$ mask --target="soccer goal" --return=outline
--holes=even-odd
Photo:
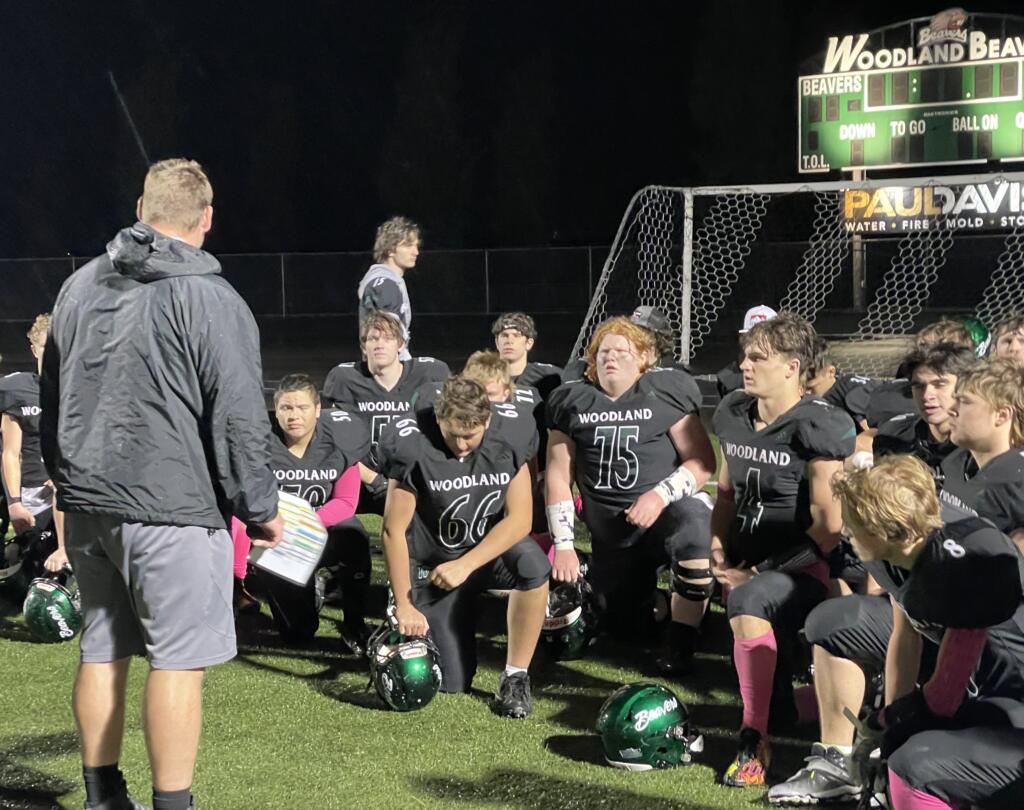
[[[945,314],[973,314],[989,327],[1007,314],[1024,310],[1024,172],[1010,173],[771,185],[679,188],[652,186],[641,189],[630,202],[606,259],[572,355],[583,353],[595,326],[611,314],[627,314],[640,304],[661,307],[678,335],[677,360],[710,368],[723,353],[734,357],[738,324],[746,307],[761,303],[803,315],[829,339],[844,371],[880,376],[891,375],[912,334],[924,321]]]

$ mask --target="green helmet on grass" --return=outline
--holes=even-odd
[[[439,651],[428,636],[407,637],[385,622],[368,640],[367,649],[370,665],[370,678],[379,696],[391,708],[401,712],[420,709],[427,705],[439,690],[442,682]]]
[[[703,738],[689,723],[687,709],[670,689],[655,683],[642,682],[619,687],[605,702],[600,711],[596,726],[601,738],[607,762],[612,766],[634,771],[670,768],[691,763],[693,754],[703,751]]]
[[[35,640],[46,643],[57,643],[69,640],[75,637],[81,629],[83,621],[78,590],[73,577],[68,573],[62,574],[59,579],[40,577],[31,581],[23,607],[25,622]]]
[[[958,319],[969,333],[974,344],[974,350],[977,357],[984,357],[987,353],[991,340],[991,335],[989,331],[982,321],[976,317],[972,316],[963,316]]]
[[[573,583],[560,583],[551,589],[541,635],[542,645],[551,652],[555,660],[573,660],[583,657],[585,650],[595,639],[596,618],[589,584],[582,578]]]

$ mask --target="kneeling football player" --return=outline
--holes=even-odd
[[[272,468],[280,489],[300,497],[313,507],[329,534],[320,566],[338,568],[343,597],[344,620],[340,629],[343,640],[354,653],[363,652],[368,635],[365,618],[370,569],[369,536],[354,515],[359,493],[358,461],[369,449],[369,430],[358,416],[336,409],[321,411],[319,392],[307,374],[285,375],[274,394],[275,416],[270,444]],[[311,640],[320,625],[315,576],[303,587],[256,568],[253,585],[267,596],[277,628],[286,640],[293,643]],[[251,545],[241,522],[233,519],[232,532],[235,548],[235,579],[246,581],[246,559]]]
[[[850,415],[804,392],[816,336],[813,327],[800,317],[784,313],[774,319],[756,324],[742,338],[744,389],[725,396],[712,420],[723,449],[717,499],[711,521],[715,576],[728,589],[728,615],[734,638],[733,654],[744,707],[737,756],[724,775],[724,784],[736,787],[763,785],[772,753],[767,736],[770,712],[776,722],[795,711],[789,655],[807,615],[828,594],[828,556],[838,547],[842,519],[830,488],[830,480],[854,449],[855,428]]]
[[[1024,367],[1024,316],[1014,315],[1001,321],[993,328],[992,351],[994,357],[1011,363],[1019,367]]]
[[[918,810],[975,806],[1024,807],[1024,686],[1021,679],[1024,644],[1024,562],[1009,538],[984,519],[969,516],[945,522],[929,471],[921,461],[904,455],[882,459],[873,469],[854,472],[834,482],[835,493],[841,504],[845,528],[858,555],[892,599],[892,632],[885,645],[885,706],[867,718],[862,728],[866,738],[855,755],[856,762],[877,745],[888,764],[889,790],[895,810]],[[933,644],[937,650],[930,676],[923,653]],[[984,594],[983,598],[965,598],[965,594]]]
[[[529,536],[532,511],[529,460],[536,451],[536,440],[526,440],[506,406],[492,405],[482,384],[457,376],[445,382],[432,409],[416,409],[415,416],[395,420],[384,429],[379,446],[382,467],[389,480],[383,527],[384,549],[399,631],[407,636],[430,633],[441,655],[442,692],[465,692],[471,687],[477,664],[475,630],[479,595],[489,589],[511,591],[508,603],[508,650],[493,709],[503,717],[527,717],[532,706],[527,670],[537,645],[547,605],[550,565],[544,553]]]
[[[658,668],[667,674],[684,674],[696,647],[698,631],[713,583],[709,566],[710,508],[698,493],[714,470],[714,451],[699,416],[700,395],[693,377],[680,370],[654,367],[656,347],[652,333],[621,316],[599,324],[589,345],[584,379],[566,382],[552,393],[548,403],[550,432],[546,481],[547,520],[555,546],[554,580],[572,582],[580,575],[574,544],[572,484],[575,480],[583,500],[583,519],[592,535],[592,554],[588,576],[606,625],[616,635],[632,638],[651,628],[652,604],[659,569],[669,567],[672,583],[671,622]]]

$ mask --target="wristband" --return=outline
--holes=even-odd
[[[850,466],[855,470],[863,470],[872,468],[874,458],[871,452],[862,450],[855,453],[850,459]]]
[[[546,513],[549,531],[556,548],[572,545],[574,540],[574,523],[575,511],[573,501],[565,500],[546,506]]]
[[[656,485],[653,490],[662,498],[666,506],[692,494],[697,489],[695,476],[685,466],[679,466],[675,471]]]
[[[10,505],[19,504],[23,501],[20,495],[18,496],[7,496],[7,503]]]

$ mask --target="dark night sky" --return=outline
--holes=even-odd
[[[110,85],[107,70],[115,74],[151,159],[187,154],[205,163],[215,187],[217,213],[210,248],[222,252],[368,249],[377,221],[404,212],[425,224],[428,248],[608,243],[631,194],[642,185],[785,181],[797,180],[795,89],[800,62],[824,49],[827,35],[859,32],[942,9],[942,3],[708,2],[595,2],[591,0],[418,2],[163,3],[9,3],[0,36],[3,183],[0,187],[0,256],[93,255],[131,217],[145,167]],[[990,2],[975,11],[1020,13],[1020,2]]]

